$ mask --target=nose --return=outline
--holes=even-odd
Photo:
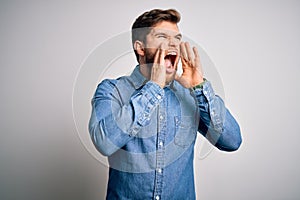
[[[175,47],[179,45],[179,42],[177,42],[177,39],[173,37],[170,37],[169,40],[169,46],[171,47]]]

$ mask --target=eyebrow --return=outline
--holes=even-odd
[[[169,34],[161,31],[156,31],[158,32],[154,32],[155,37],[157,35],[164,35],[169,36]],[[177,34],[173,37],[178,37],[182,38],[182,34],[180,33]]]

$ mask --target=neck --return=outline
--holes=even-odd
[[[151,76],[151,67],[149,65],[140,63],[139,66],[140,64],[140,71],[143,76],[148,80],[150,80]]]

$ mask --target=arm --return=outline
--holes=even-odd
[[[104,155],[109,156],[111,155],[126,144],[139,132],[140,128],[146,125],[150,122],[150,116],[162,100],[164,95],[164,91],[162,88],[164,87],[165,83],[166,70],[164,65],[165,49],[164,51],[161,46],[156,52],[153,65],[151,71],[151,75],[150,80],[140,89],[134,92],[133,93],[128,102],[122,103],[119,95],[120,91],[116,88],[117,81],[111,81],[107,80],[102,82],[98,87],[92,101],[92,113],[89,124],[89,130],[92,140],[98,151]]]
[[[92,141],[99,152],[106,156],[109,156],[125,145],[129,141],[137,134],[141,127],[145,126],[150,121],[148,121],[152,112],[159,103],[163,97],[164,91],[156,84],[150,81],[144,85],[141,89],[133,93],[128,103],[123,104],[120,100],[116,85],[116,81],[105,80],[98,86],[92,101],[92,112],[89,124],[89,130]]]
[[[206,137],[211,143],[221,150],[228,151],[233,151],[238,149],[242,141],[240,131],[239,125],[233,117],[225,106],[223,100],[215,94],[209,82],[204,80],[202,67],[198,50],[194,47],[192,51],[190,46],[188,42],[180,43],[180,48],[182,64],[183,73],[181,77],[175,77],[181,85],[187,88],[196,88],[194,90],[200,112],[200,117],[198,129],[200,133]],[[201,88],[197,88],[200,84]]]
[[[215,146],[219,149],[225,151],[234,151],[238,149],[242,141],[239,125],[229,111],[225,106],[223,100],[219,96],[215,95],[210,83],[206,80],[201,88],[198,88],[194,90],[200,112],[200,119],[199,124],[198,131],[204,136]]]

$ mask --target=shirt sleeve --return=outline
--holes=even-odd
[[[106,80],[99,84],[92,100],[92,112],[89,123],[89,130],[92,141],[99,152],[106,156],[109,156],[121,148],[137,134],[141,128],[149,123],[150,117],[154,110],[164,97],[164,90],[162,89],[156,84],[150,81],[138,90],[135,91],[130,97],[129,102],[121,102],[120,92],[116,86],[118,81]]]
[[[200,112],[200,118],[199,122],[198,131],[204,136],[215,146],[220,150],[229,151],[233,151],[238,149],[242,141],[241,137],[240,128],[237,122],[225,106],[223,101],[220,97],[216,95],[209,81],[205,81],[202,88],[198,88],[194,89],[194,91]]]

